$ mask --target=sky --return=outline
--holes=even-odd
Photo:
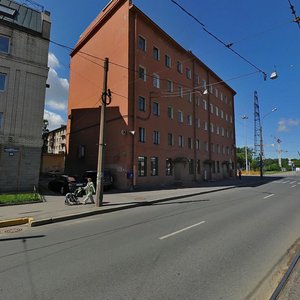
[[[235,102],[236,146],[254,148],[254,91],[257,91],[263,132],[264,157],[278,158],[278,150],[282,149],[282,157],[300,159],[300,141],[299,137],[300,123],[300,30],[291,12],[288,0],[254,0],[250,1],[230,0],[212,0],[208,1],[182,0],[175,1],[183,7],[204,24],[206,29],[226,43],[234,43],[231,47],[250,63],[240,58],[205,32],[199,23],[189,16],[170,0],[134,0],[133,3],[138,7],[167,33],[186,49],[191,51],[225,81],[236,91]],[[89,0],[85,1],[73,0],[35,0],[51,13],[51,40],[73,48],[80,35],[107,4],[109,0]],[[50,68],[48,81],[51,87],[46,92],[45,118],[50,121],[49,129],[54,129],[66,123],[67,105],[69,78],[70,50],[50,43],[48,68]],[[300,16],[300,0],[291,0],[296,12]],[[278,77],[275,81],[269,78],[273,71],[277,71]],[[267,80],[263,79],[262,73],[257,71],[257,67],[267,74]],[[249,119],[241,119],[245,114]],[[272,112],[274,108],[278,109]]]

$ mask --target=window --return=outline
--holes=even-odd
[[[214,154],[215,150],[215,146],[214,143],[211,143],[211,150]]]
[[[146,41],[143,37],[139,36],[138,45],[139,49],[143,51],[146,51]]]
[[[197,174],[200,174],[201,172],[201,165],[200,160],[197,160]]]
[[[177,70],[179,73],[183,73],[183,67],[181,62],[177,61]]]
[[[153,102],[152,111],[154,115],[159,116],[160,114],[160,110],[159,103],[155,102]]]
[[[182,86],[178,86],[178,91],[179,97],[183,98],[183,90]]]
[[[195,95],[195,101],[197,106],[199,107],[200,105],[200,97],[197,95]]]
[[[0,91],[5,91],[6,85],[6,80],[7,74],[1,73],[0,74]]]
[[[205,142],[205,151],[208,152],[209,151],[209,147],[208,142]]]
[[[214,124],[212,122],[210,125],[211,133],[214,133]]]
[[[189,174],[194,174],[194,160],[192,159],[190,159],[189,164]]]
[[[171,68],[171,57],[167,55],[165,55],[165,66],[169,68]]]
[[[173,134],[172,133],[168,133],[168,144],[169,146],[173,146],[174,144],[173,138]]]
[[[226,113],[225,118],[228,123],[229,118],[228,117],[228,113]]]
[[[192,75],[191,70],[192,69],[186,68],[186,75],[187,79],[191,79]]]
[[[0,112],[0,131],[3,127],[3,112]]]
[[[138,176],[142,177],[147,176],[147,157],[143,156],[139,156],[138,159]]]
[[[213,104],[210,104],[210,111],[212,115],[214,111]]]
[[[0,35],[0,52],[3,53],[9,53],[10,39],[9,37]]]
[[[182,135],[179,135],[178,138],[178,143],[179,147],[182,147],[180,148],[184,147],[184,139]]]
[[[220,148],[219,144],[216,145],[217,151],[218,155],[220,152]]]
[[[217,161],[217,173],[220,173],[220,163],[221,162]]]
[[[215,175],[216,171],[216,166],[215,161],[212,161],[212,173],[214,173]]]
[[[173,107],[169,106],[168,109],[168,118],[173,119]]]
[[[153,48],[153,58],[156,60],[160,60],[160,52],[158,48],[154,47]]]
[[[195,74],[194,80],[194,84],[197,86],[199,86],[200,82],[200,78],[198,74]]]
[[[207,101],[205,100],[203,100],[203,104],[204,110],[207,110]]]
[[[158,131],[153,131],[153,142],[154,144],[159,145],[160,143],[160,132]]]
[[[199,150],[200,148],[200,140],[198,139],[196,139],[196,145],[195,143],[196,150]]]
[[[187,100],[190,102],[192,102],[192,94],[190,90],[187,94]]]
[[[215,107],[215,112],[216,116],[219,116],[219,109],[216,105]]]
[[[153,86],[157,88],[161,87],[160,86],[160,82],[159,75],[154,73],[153,76]]]
[[[222,109],[221,111],[221,117],[223,120],[224,117],[224,113]]]
[[[221,135],[224,136],[224,129],[225,128],[221,127]]]
[[[207,131],[208,129],[208,125],[207,121],[205,121],[204,126],[204,130]]]
[[[224,93],[220,92],[220,100],[223,101],[223,94]]]
[[[139,142],[145,143],[146,139],[146,132],[145,128],[139,127]]]
[[[233,119],[231,114],[230,117],[230,123],[233,123]]]
[[[151,157],[151,176],[158,176],[158,157]]]
[[[208,88],[206,86],[206,80],[202,80],[202,85],[203,89],[204,89]]]
[[[178,111],[178,121],[179,123],[183,123],[183,112],[182,111]]]
[[[197,124],[197,128],[200,128],[201,126],[201,120],[198,118],[196,122]]]
[[[192,124],[192,117],[193,116],[189,115],[187,117],[187,125],[191,126]]]
[[[217,89],[215,89],[215,95],[217,99],[219,94]]]
[[[188,147],[189,149],[193,149],[193,142],[192,138],[189,137],[188,140]]]
[[[166,161],[166,176],[172,176],[173,174],[173,167],[172,160],[171,158],[167,158]]]
[[[173,92],[173,82],[171,80],[167,80],[167,91],[169,92]]]
[[[141,111],[145,112],[146,110],[146,101],[144,97],[140,96],[139,97],[139,111]]]
[[[146,82],[146,69],[144,67],[140,66],[139,67],[139,79],[141,79]]]
[[[220,132],[220,129],[218,125],[216,128],[216,132],[219,136]]]

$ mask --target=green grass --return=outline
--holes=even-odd
[[[10,205],[37,202],[41,202],[41,196],[37,193],[20,193],[16,194],[0,194],[0,205]]]

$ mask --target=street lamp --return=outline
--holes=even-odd
[[[245,119],[245,158],[246,170],[246,174],[248,174],[248,161],[247,146],[247,124],[248,116],[246,115],[244,115],[241,117],[244,121]]]
[[[263,116],[261,120],[260,127],[260,176],[262,179],[263,175],[263,145],[262,128],[263,120],[269,115],[274,112],[278,110],[277,109],[276,107],[274,108],[268,113]]]

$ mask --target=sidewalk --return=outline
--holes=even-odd
[[[242,180],[234,179],[228,179],[218,182],[209,182],[197,183],[197,186],[181,188],[172,188],[156,190],[139,191],[116,193],[104,193],[103,206],[97,208],[94,204],[67,206],[64,203],[65,197],[60,195],[50,195],[46,189],[44,195],[45,202],[30,204],[10,206],[4,206],[0,208],[0,228],[4,227],[29,223],[30,226],[36,226],[73,219],[125,209],[133,208],[143,205],[177,199],[190,196],[203,194],[223,190],[235,188],[237,186],[246,186],[263,184],[259,177],[245,176]],[[269,181],[265,177],[262,181]]]

